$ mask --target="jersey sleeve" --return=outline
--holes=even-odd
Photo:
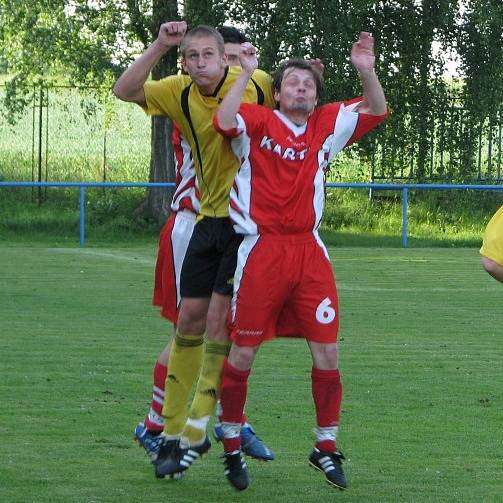
[[[363,100],[363,96],[343,102],[345,113],[350,114],[352,113],[357,114],[357,120],[355,130],[345,146],[346,147],[357,141],[374,129],[387,118],[389,112],[381,115],[375,115],[364,113],[355,112],[354,110],[359,103]]]
[[[214,116],[213,120],[213,124],[217,132],[230,139],[236,138],[241,135],[246,131],[248,135],[251,134],[258,129],[264,120],[264,107],[252,104],[241,104],[237,116],[236,114],[237,127],[226,130],[222,128],[218,121],[217,115]]]
[[[257,89],[258,100],[258,104],[265,106],[269,108],[274,109],[276,104],[274,99],[273,82],[271,76],[265,72],[257,68],[252,75],[251,79]]]
[[[157,115],[166,116],[173,119],[174,108],[177,103],[176,95],[181,92],[182,84],[181,86],[180,76],[170,76],[163,79],[154,81],[155,80],[146,81],[143,87],[146,101],[146,106],[143,108],[146,114],[151,115]]]
[[[369,114],[359,113],[355,110],[356,106],[364,99],[360,97],[349,101],[332,103],[320,107],[319,112],[320,126],[329,139],[325,145],[329,151],[328,156],[328,161],[332,160],[334,156],[342,150],[358,140],[373,129],[387,117],[387,114],[377,116]]]

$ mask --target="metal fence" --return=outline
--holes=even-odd
[[[368,183],[327,183],[326,188],[342,188],[376,190],[391,191],[400,191],[402,204],[402,220],[401,239],[402,247],[408,247],[408,221],[409,191],[434,190],[463,190],[486,191],[503,191],[503,185],[477,185],[455,184],[390,184]],[[0,188],[5,187],[73,187],[79,189],[79,243],[82,248],[85,244],[85,192],[87,188],[117,188],[140,187],[173,187],[175,183],[117,183],[93,182],[0,182]]]
[[[503,181],[502,150],[503,109],[494,111],[490,116],[481,116],[475,119],[468,114],[459,96],[452,95],[447,102],[436,111],[434,115],[429,117],[425,135],[422,140],[418,138],[417,130],[409,125],[416,118],[409,114],[402,115],[399,122],[387,121],[381,126],[382,130],[374,142],[371,161],[371,180],[402,180],[439,182],[460,181],[467,183]],[[419,166],[419,150],[421,141],[426,142],[423,146],[423,165]],[[406,142],[396,140],[401,137],[407,138]]]

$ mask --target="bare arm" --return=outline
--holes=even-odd
[[[235,82],[222,101],[217,113],[217,118],[219,126],[224,130],[228,130],[237,126],[236,115],[238,113],[243,95],[249,80],[254,71],[258,66],[255,46],[249,43],[243,43],[241,47],[240,59],[242,70]]]
[[[178,46],[180,42],[185,34],[187,26],[183,20],[179,22],[168,22],[161,25],[157,39],[150,45],[142,55],[129,66],[116,82],[113,89],[114,94],[120,99],[124,101],[137,103],[142,106],[146,106],[146,101],[143,86],[147,80],[152,69],[166,52],[172,48]]]
[[[351,53],[351,62],[358,72],[362,83],[363,91],[363,101],[356,107],[355,111],[376,115],[382,115],[386,113],[387,108],[384,93],[375,71],[374,39],[368,32],[361,32],[358,41],[353,45]]]

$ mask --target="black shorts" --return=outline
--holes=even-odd
[[[205,217],[196,223],[182,266],[180,281],[180,289],[181,297],[191,297],[195,298],[211,296],[212,292],[231,296],[233,292],[233,282],[237,259],[237,252],[243,236],[235,233],[231,220],[227,217],[220,218],[210,217]]]

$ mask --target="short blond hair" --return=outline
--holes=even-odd
[[[191,39],[195,38],[206,37],[212,37],[216,41],[219,53],[222,55],[224,54],[225,50],[224,40],[222,36],[215,28],[205,25],[199,25],[192,29],[185,35],[180,44],[180,52],[183,58],[187,49],[187,46]]]

